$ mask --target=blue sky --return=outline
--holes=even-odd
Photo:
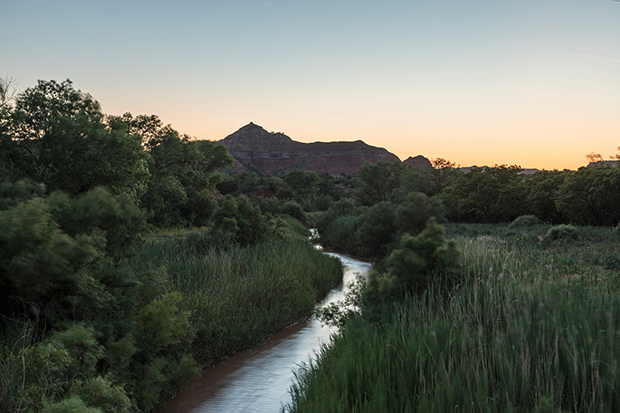
[[[445,157],[462,165],[503,163],[550,169],[575,168],[586,163],[585,154],[595,151],[608,157],[620,144],[620,3],[611,0],[433,1],[176,1],[1,1],[4,38],[0,56],[0,74],[16,78],[19,91],[36,84],[37,79],[72,80],[76,87],[95,96],[107,114],[155,114],[181,132],[203,139],[218,140],[251,121],[271,130],[282,131],[294,139],[307,142],[361,139],[370,144],[387,148],[402,158],[422,154],[430,158]]]

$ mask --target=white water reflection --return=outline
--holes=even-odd
[[[289,390],[295,379],[294,372],[301,363],[308,362],[320,348],[321,344],[329,341],[331,335],[335,330],[331,327],[322,325],[319,321],[311,319],[272,336],[267,343],[254,349],[240,352],[232,358],[210,370],[205,372],[195,387],[179,394],[176,398],[167,403],[157,410],[162,413],[183,412],[201,413],[216,412],[261,412],[277,412],[291,401]],[[355,280],[357,274],[367,277],[372,265],[337,253],[326,253],[340,259],[345,266],[343,285],[347,286]],[[331,291],[320,306],[345,299],[342,285]]]

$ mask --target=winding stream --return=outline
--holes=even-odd
[[[327,343],[335,329],[323,325],[313,318],[273,335],[266,343],[251,350],[246,350],[236,353],[234,357],[208,370],[204,370],[201,378],[197,380],[192,388],[180,393],[176,397],[157,409],[157,413],[258,412],[278,412],[285,405],[291,401],[289,390],[295,379],[294,372],[301,363],[308,362],[320,348],[321,343]],[[331,251],[329,255],[339,258],[345,266],[343,284],[332,290],[319,305],[324,305],[344,299],[344,287],[354,281],[357,273],[367,277],[372,265]]]

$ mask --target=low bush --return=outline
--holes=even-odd
[[[578,233],[577,228],[571,225],[562,224],[558,225],[549,228],[545,235],[545,239],[552,240],[569,240],[573,239],[574,240],[578,239]]]

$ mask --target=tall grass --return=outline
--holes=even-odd
[[[187,383],[197,371],[194,360],[201,364],[226,357],[240,349],[250,347],[264,340],[271,334],[309,315],[315,303],[342,280],[342,262],[318,251],[303,238],[302,229],[288,222],[282,228],[281,239],[243,248],[220,242],[206,231],[184,232],[153,236],[129,265],[137,282],[117,291],[120,314],[110,314],[123,329],[123,335],[114,341],[98,337],[107,346],[104,352],[88,325],[74,323],[71,338],[88,329],[93,346],[100,351],[95,358],[98,368],[84,372],[74,367],[82,360],[68,351],[82,351],[82,342],[68,346],[53,337],[41,342],[33,337],[33,323],[16,319],[0,319],[0,412],[41,411],[55,403],[80,403],[96,393],[116,407],[104,411],[127,412],[131,403],[147,411]],[[156,328],[161,329],[161,336],[149,333]],[[162,342],[162,337],[170,339],[170,345]],[[75,401],[73,396],[85,398]],[[133,397],[130,405],[127,395]]]
[[[566,411],[595,412],[620,410],[620,294],[596,277],[583,277],[579,284],[565,277],[566,273],[599,265],[584,257],[588,245],[600,249],[612,249],[614,245],[605,245],[605,234],[591,233],[579,242],[545,246],[524,238],[521,232],[508,239],[495,233],[457,238],[468,280],[449,296],[429,290],[394,307],[393,319],[381,325],[373,324],[363,317],[352,319],[330,345],[322,349],[316,363],[306,366],[298,375],[299,383],[293,387],[293,402],[289,410],[297,412],[369,412],[379,411],[444,412],[448,411],[501,412]],[[577,261],[567,267],[565,259],[572,257]],[[591,271],[605,272],[600,267]]]
[[[290,238],[256,245],[251,247],[222,249],[211,248],[190,237],[151,242],[143,249],[139,262],[143,266],[152,268],[153,277],[152,284],[143,290],[143,301],[148,302],[152,298],[169,292],[178,291],[183,295],[183,309],[190,312],[190,320],[197,333],[193,353],[198,361],[205,362],[227,356],[236,350],[254,345],[262,341],[270,334],[308,315],[316,302],[341,280],[342,268],[339,261],[322,254],[304,240]]]

